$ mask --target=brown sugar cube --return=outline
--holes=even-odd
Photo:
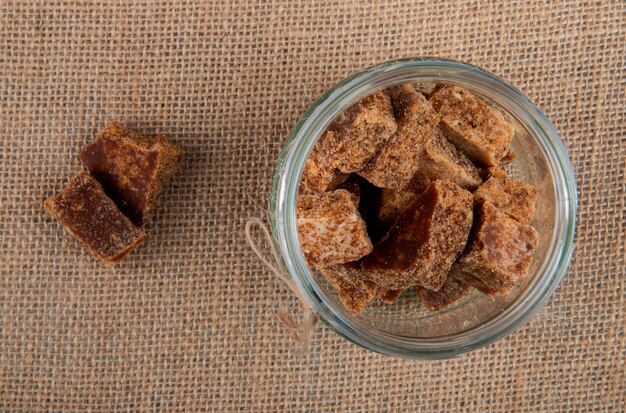
[[[381,226],[388,227],[393,224],[401,212],[402,212],[415,201],[419,194],[416,194],[410,191],[398,191],[390,189],[383,189],[380,199],[377,218]]]
[[[340,264],[327,267],[320,267],[319,270],[328,281],[337,291],[340,299],[346,308],[352,315],[357,316],[363,313],[367,306],[376,298],[378,287],[373,282],[361,279],[357,273],[361,271],[357,263],[348,263],[346,264]]]
[[[417,174],[422,182],[427,181],[433,181],[437,179],[445,179],[455,183],[465,189],[472,191],[476,189],[482,182],[479,171],[469,160],[466,156],[447,140],[439,128],[434,128],[429,138],[424,145],[424,151],[420,157],[418,170]]]
[[[358,200],[356,196],[345,190],[339,190],[320,194],[300,195],[297,202],[297,222],[302,250],[309,264],[315,266],[326,266],[355,261],[372,251],[372,245],[366,230],[366,225],[358,211]]]
[[[424,176],[418,172],[413,177],[407,186],[403,190],[399,191],[387,188],[382,189],[377,211],[377,219],[379,226],[387,230],[395,221],[401,212],[405,210],[410,204],[436,180],[433,176]]]
[[[378,91],[362,99],[344,111],[330,124],[317,145],[324,165],[338,170],[344,173],[356,172],[364,167],[366,163],[370,160],[396,131],[396,125],[391,104],[389,97],[382,91]]]
[[[433,182],[439,179],[449,180],[468,190],[475,190],[482,182],[479,170],[468,160],[466,156],[449,143],[438,128],[433,128],[430,137],[425,144],[423,152],[420,157],[418,169],[408,184],[400,191],[389,189],[383,189],[378,212],[378,218],[382,224],[391,224],[404,209],[422,192]]]
[[[433,128],[438,124],[439,118],[424,96],[409,85],[403,85],[387,89],[391,97],[397,124],[397,131],[382,148],[358,174],[373,184],[379,187],[401,190],[410,182],[418,167],[419,158],[422,153],[424,145]]]
[[[419,173],[419,170],[412,178],[407,186],[403,187],[403,191],[411,192],[418,195],[425,191],[434,181],[439,180],[439,178],[435,178],[432,176],[425,176]]]
[[[517,221],[488,202],[484,202],[478,206],[477,221],[473,229],[468,246],[466,250],[455,265],[454,271],[473,286],[487,293],[504,293],[521,281],[527,274],[531,264],[534,251],[538,244],[538,235],[535,229],[528,225]]]
[[[334,189],[348,178],[349,175],[341,172],[334,168],[329,167],[328,162],[320,153],[317,147],[314,147],[305,164],[301,182],[301,188],[303,193],[312,192],[326,192]]]
[[[496,172],[482,185],[474,192],[474,198],[479,202],[488,202],[501,211],[509,215],[520,222],[528,224],[533,219],[537,195],[536,189],[529,185],[522,182],[506,176],[503,172]]]
[[[514,134],[514,128],[504,120],[503,115],[497,110],[491,107],[481,100],[475,97],[468,91],[456,86],[440,86],[430,98],[430,102],[441,117],[441,126],[450,141],[473,161],[478,163],[482,166],[491,166],[498,165],[507,154],[510,143]]]
[[[448,276],[443,286],[438,291],[434,291],[418,286],[417,291],[426,307],[432,311],[437,311],[450,305],[464,297],[470,292],[468,283],[460,279]]]
[[[378,91],[362,99],[341,113],[329,126],[320,140],[319,145],[320,152],[328,164],[342,172],[349,173],[359,171],[371,159],[394,133],[396,129],[396,125],[390,100],[388,96],[382,91]]]
[[[382,190],[379,205],[377,218],[380,226],[388,228],[395,221],[399,214],[403,211],[433,182],[439,179],[439,175],[432,170],[426,168],[418,170],[411,181],[402,191],[398,191],[386,188]]]
[[[382,90],[364,98],[340,114],[329,126],[313,149],[305,165],[302,180],[302,187],[304,192],[324,192],[332,190],[348,178],[347,173],[360,170],[396,130],[396,126],[389,97]]]
[[[44,203],[44,207],[49,214],[60,222],[62,226],[86,248],[96,259],[105,264],[111,264],[119,260],[142,243],[146,238],[145,233],[133,225],[131,221],[121,212],[113,201],[107,196],[99,183],[86,172],[81,172],[58,194],[47,199]]]
[[[402,294],[405,290],[406,289],[398,289],[396,290],[380,290],[378,294],[378,299],[382,302],[386,304],[395,304],[399,299]]]
[[[472,194],[455,184],[447,181],[435,181],[408,208],[403,211],[382,241],[377,244],[372,253],[365,258],[361,265],[372,281],[381,287],[388,289],[400,289],[420,285],[437,291],[443,284],[451,265],[464,248],[472,224]]]
[[[135,132],[123,127],[115,121],[103,129],[94,140],[87,144],[80,153],[80,158],[91,174],[104,188],[106,192],[135,225],[142,226],[148,219],[155,207],[158,196],[163,186],[166,182],[177,169],[182,157],[182,151],[177,147],[173,145],[163,136],[158,136],[151,142]]]

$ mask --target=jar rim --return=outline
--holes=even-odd
[[[457,356],[484,346],[511,333],[525,324],[547,301],[556,289],[567,269],[573,253],[577,203],[577,192],[574,172],[564,144],[553,125],[543,113],[519,91],[498,77],[476,66],[448,59],[428,57],[418,57],[384,62],[347,77],[324,93],[306,112],[294,127],[278,160],[270,200],[270,222],[276,248],[286,269],[303,295],[322,320],[341,336],[364,348],[388,355],[410,358],[447,358]],[[381,330],[367,331],[357,322],[347,320],[323,298],[323,292],[318,289],[300,250],[296,226],[295,200],[304,164],[317,139],[336,115],[361,97],[381,88],[403,83],[418,81],[456,83],[487,94],[497,103],[518,116],[523,125],[542,148],[551,172],[555,191],[555,225],[549,251],[534,282],[498,315],[467,330],[441,337],[415,338],[396,336]]]

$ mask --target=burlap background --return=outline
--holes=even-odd
[[[624,411],[626,401],[625,196],[626,10],[624,2],[484,1],[443,2],[415,0],[396,2],[317,1],[257,2],[220,0],[192,2],[1,2],[0,23],[0,411],[188,411],[206,409],[218,411],[529,411]],[[243,222],[267,201],[275,160],[294,122],[321,93],[354,70],[388,59],[417,55],[435,55],[465,60],[495,72],[522,90],[548,114],[568,145],[577,175],[580,197],[577,249],[572,267],[542,317],[498,343],[453,361],[424,362],[393,359],[362,350],[321,326],[308,356],[291,353],[292,339],[274,318],[279,301],[297,305],[252,255],[242,236]],[[149,231],[152,239],[114,269],[104,269],[79,248],[42,209],[42,199],[59,190],[80,167],[76,153],[98,128],[114,118],[148,133],[164,132],[187,149],[182,170],[163,197],[159,212]]]

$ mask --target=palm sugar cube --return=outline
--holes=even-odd
[[[346,308],[351,314],[356,316],[361,314],[372,301],[376,298],[378,287],[372,281],[364,280],[358,273],[361,271],[357,263],[347,263],[324,267],[320,267],[319,270],[322,274],[338,293],[339,298]]]
[[[395,190],[386,188],[382,190],[378,205],[377,216],[378,224],[382,227],[388,229],[395,221],[401,212],[405,210],[408,206],[438,178],[431,176],[424,176],[418,171],[407,185],[401,190]]]
[[[320,140],[319,147],[328,164],[344,173],[358,172],[374,156],[393,134],[397,130],[390,99],[383,91],[378,91],[362,99],[341,113],[329,126]]]
[[[506,292],[521,281],[527,274],[531,265],[534,251],[538,244],[538,235],[536,230],[527,224],[517,221],[488,202],[484,202],[478,205],[477,218],[466,250],[455,265],[455,272],[472,285],[481,290],[490,294]]]
[[[382,148],[358,174],[373,184],[379,187],[401,190],[409,184],[418,167],[419,158],[422,153],[424,145],[433,128],[438,124],[439,118],[424,96],[408,84],[389,88],[386,92],[391,96],[397,127],[396,132]]]
[[[310,265],[317,266],[326,266],[355,261],[372,251],[372,245],[367,233],[366,226],[358,211],[358,199],[354,194],[342,189],[320,194],[306,194],[298,196],[297,205],[297,223],[301,247],[305,257]]]
[[[415,201],[419,194],[416,194],[410,191],[400,191],[389,189],[383,189],[379,203],[377,218],[381,226],[388,227],[392,225],[400,214],[410,205]]]
[[[97,137],[83,148],[80,154],[80,158],[93,177],[102,185],[106,192],[135,225],[142,226],[149,218],[155,207],[159,193],[166,182],[177,169],[182,157],[182,150],[170,143],[164,136],[157,136],[152,142],[137,133],[121,126],[118,122],[114,122],[102,130]]]
[[[453,182],[467,190],[475,190],[482,182],[479,171],[467,158],[464,154],[459,151],[446,139],[438,128],[433,128],[420,156],[417,171],[409,183],[400,191],[389,189],[383,189],[378,210],[378,219],[384,225],[390,225],[404,209],[422,192],[427,188],[429,184],[439,179],[444,179]]]
[[[47,199],[44,203],[45,210],[53,217],[97,259],[104,264],[111,264],[119,260],[142,243],[146,238],[145,233],[134,225],[119,209],[116,205],[105,193],[101,185],[86,172],[81,172],[58,194]]]
[[[467,295],[469,292],[469,284],[463,280],[454,277],[448,276],[442,287],[437,292],[423,287],[418,287],[417,291],[426,307],[432,311],[438,311],[456,302]]]
[[[448,85],[438,87],[429,100],[433,107],[441,117],[441,126],[449,140],[472,160],[482,166],[492,166],[499,165],[504,158],[505,163],[509,161],[509,146],[514,134],[514,128],[507,122],[499,111],[491,107],[481,100],[475,97],[468,91],[457,86]]]
[[[488,202],[501,211],[507,214],[522,223],[528,224],[533,219],[537,193],[536,189],[529,185],[508,176],[502,171],[494,174],[474,192],[474,198],[479,202]]]
[[[328,166],[328,161],[320,153],[318,148],[314,147],[305,164],[301,184],[301,188],[302,192],[326,192],[334,189],[348,178],[349,174],[345,174],[334,168]]]
[[[413,176],[410,181],[403,189],[398,191],[390,189],[383,189],[379,211],[381,215],[388,215],[393,218],[392,221],[411,203],[411,201],[416,199],[418,195],[425,191],[433,182],[440,179],[437,175],[429,172],[426,168],[422,169],[418,168],[417,172]]]
[[[381,287],[388,289],[401,289],[418,285],[434,290],[440,289],[446,279],[446,275],[454,261],[464,248],[472,223],[472,194],[451,182],[439,180],[430,185],[412,204],[401,213],[385,237],[377,244],[372,253],[364,259],[361,266],[372,280]]]
[[[479,171],[470,161],[466,156],[447,140],[439,128],[434,128],[424,146],[424,150],[420,157],[418,171],[418,176],[420,176],[422,181],[426,180],[445,179],[453,182],[465,189],[472,191],[476,189],[482,182]]]
[[[378,91],[362,99],[341,113],[328,127],[314,147],[305,164],[302,179],[302,188],[304,192],[326,192],[334,189],[346,179],[349,173],[358,171],[378,152],[380,148],[392,135],[397,130],[390,99],[383,91]]]

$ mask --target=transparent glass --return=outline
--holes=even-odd
[[[575,178],[565,147],[554,127],[542,112],[517,90],[492,74],[469,64],[434,58],[415,58],[388,62],[371,67],[340,82],[314,103],[296,125],[278,162],[270,207],[275,245],[285,267],[309,303],[332,329],[347,339],[365,348],[388,355],[412,358],[446,358],[466,353],[496,340],[512,332],[527,322],[547,301],[565,273],[572,255],[577,203]],[[535,186],[539,192],[536,216],[532,224],[540,233],[540,244],[525,282],[505,296],[486,296],[476,291],[455,304],[438,312],[429,312],[409,291],[394,305],[375,302],[362,315],[355,317],[345,311],[334,290],[319,274],[308,267],[301,252],[296,227],[295,201],[304,164],[317,139],[336,115],[362,97],[382,88],[410,82],[422,86],[437,83],[456,84],[468,89],[501,110],[517,130],[511,146],[517,155],[508,172]]]

